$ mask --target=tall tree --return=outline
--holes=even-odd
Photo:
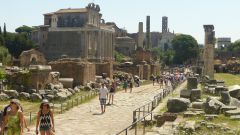
[[[172,43],[173,49],[175,53],[174,58],[173,60],[175,64],[184,64],[185,61],[196,59],[199,55],[199,49],[198,44],[196,40],[196,39],[189,35],[187,35],[181,34],[183,35],[178,35],[173,39]]]
[[[2,30],[0,25],[0,36],[2,34]]]
[[[4,28],[3,34],[5,38],[7,36],[6,25],[4,22],[4,27],[3,30]]]

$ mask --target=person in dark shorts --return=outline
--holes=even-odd
[[[129,81],[130,94],[132,92],[133,86],[133,82],[131,78]]]
[[[106,102],[107,98],[108,90],[105,85],[104,83],[103,83],[99,91],[99,101],[100,99],[101,112],[104,113],[105,111],[106,106]]]
[[[114,95],[116,91],[116,82],[112,82],[111,87],[110,85],[109,98],[109,103],[107,104],[111,104],[111,100],[113,105],[113,103]]]

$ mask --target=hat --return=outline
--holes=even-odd
[[[20,106],[20,101],[17,99],[13,99],[12,98],[11,103],[15,103],[19,108]]]
[[[43,99],[42,102],[42,104],[49,104],[49,103],[48,99]]]

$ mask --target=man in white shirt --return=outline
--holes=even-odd
[[[104,83],[103,83],[99,91],[99,97],[101,108],[102,113],[106,112],[105,111],[106,106],[106,102],[107,98],[108,90],[105,85]]]

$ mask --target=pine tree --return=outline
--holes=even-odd
[[[6,28],[6,24],[4,22],[4,26],[3,31],[4,29],[3,34],[5,38],[7,34]]]
[[[2,30],[0,25],[0,36],[2,34]]]

